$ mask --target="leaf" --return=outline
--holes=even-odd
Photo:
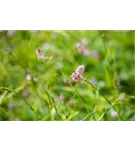
[[[76,112],[69,116],[69,118],[67,120],[69,121],[75,117],[77,114],[78,116],[79,111]]]
[[[38,121],[44,122],[48,120],[49,118],[49,116],[45,116],[40,120]]]
[[[97,121],[100,121],[102,119],[106,112],[104,112],[99,118]]]
[[[0,96],[0,105],[1,105],[8,92],[7,91],[3,91],[5,92]]]
[[[15,93],[17,92],[13,89],[6,87],[0,87],[0,90],[3,90],[11,92],[15,92]]]
[[[51,117],[53,121],[56,115],[56,111],[54,107],[53,107],[51,111]]]

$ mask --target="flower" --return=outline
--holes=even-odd
[[[72,80],[77,82],[80,81],[81,81],[81,82],[85,80],[86,79],[82,76],[80,75],[84,72],[85,68],[83,65],[79,66],[75,71],[76,72],[73,72],[71,76]]]
[[[25,72],[26,76],[26,80],[30,81],[32,78],[31,73],[27,71]]]
[[[89,56],[89,51],[85,49],[83,45],[81,43],[77,43],[76,46],[79,53],[85,56]]]
[[[85,68],[83,65],[80,65],[76,70],[75,72],[78,74],[82,74],[84,72]]]
[[[87,50],[86,49],[83,53],[84,56],[90,56],[90,52]]]
[[[39,47],[36,51],[36,53],[38,57],[38,59],[43,60],[45,60],[45,57],[41,51],[41,49]]]
[[[79,79],[79,81],[83,82],[85,79],[83,76],[80,76]]]
[[[50,49],[51,45],[50,44],[46,42],[46,44],[45,42],[42,48],[46,50],[47,51]]]
[[[78,81],[79,77],[79,75],[75,73],[72,73],[71,78],[72,76],[72,80],[77,81]]]
[[[85,49],[81,43],[77,43],[76,46],[78,50],[78,52],[82,54],[83,52],[84,54]]]
[[[96,50],[92,50],[90,53],[90,56],[95,59],[99,59],[99,54]]]
[[[57,33],[52,33],[52,38],[55,39],[57,38]]]
[[[97,85],[97,81],[95,77],[92,77],[91,76],[90,81],[93,85]]]
[[[111,115],[113,118],[117,118],[118,117],[118,113],[116,111],[112,111],[111,114]]]
[[[87,41],[89,40],[85,38],[83,40],[82,38],[82,42],[85,46],[86,45],[90,42]]]
[[[77,81],[84,81],[86,79],[80,75],[76,73],[72,73],[71,78],[72,76],[72,80]]]
[[[15,34],[15,30],[8,30],[7,34],[9,37],[14,35]]]
[[[125,99],[125,93],[123,93],[119,95],[119,100],[122,101]]]

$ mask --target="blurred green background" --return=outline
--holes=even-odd
[[[84,120],[127,120],[135,120],[135,43],[135,31],[36,31],[38,30],[30,31],[11,31],[13,30],[4,31],[0,30],[0,120],[77,120],[75,121]],[[71,75],[79,65],[85,65],[85,71],[82,75],[100,90],[100,92],[95,91],[90,85],[85,82],[74,83],[71,78]],[[48,59],[44,61],[38,59],[36,53],[37,48],[41,48],[43,53]],[[77,43],[81,43],[85,49],[90,55],[85,55],[79,52],[78,48],[76,46]],[[103,98],[106,96],[111,105]]]

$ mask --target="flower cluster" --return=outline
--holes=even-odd
[[[76,82],[80,81],[84,81],[86,79],[82,76],[80,75],[84,72],[85,68],[84,66],[80,66],[74,71],[76,72],[73,72],[71,76],[73,81],[77,81]]]
[[[7,35],[10,37],[14,35],[15,34],[15,30],[8,30]]]
[[[14,30],[7,30],[7,36],[8,36],[10,37],[14,35],[16,31]],[[3,32],[5,30],[0,30],[0,32]]]
[[[76,44],[76,47],[78,51],[81,55],[88,56],[89,56],[94,59],[97,59],[97,61],[100,57],[99,53],[95,50],[90,50],[90,51],[86,49],[85,49],[84,45],[88,44],[84,42],[88,42],[84,40],[87,40],[85,39],[81,42]]]
[[[79,53],[85,56],[89,56],[89,51],[85,49],[83,45],[81,43],[77,43],[76,46]]]

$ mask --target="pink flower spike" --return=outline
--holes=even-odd
[[[79,77],[79,75],[75,73],[72,73],[71,78],[72,76],[72,80],[77,81],[78,81]]]
[[[84,72],[85,68],[82,64],[81,66],[78,67],[75,72],[80,75],[81,74]]]
[[[87,50],[86,49],[83,53],[84,56],[90,56],[90,52]]]
[[[80,76],[79,79],[79,81],[83,82],[85,79],[83,76]]]
[[[71,79],[77,82],[80,81],[82,82],[86,79],[84,77],[76,73],[72,73],[71,77],[73,78]]]
[[[9,37],[14,35],[15,34],[15,30],[8,30],[7,34]]]
[[[118,117],[118,113],[116,111],[112,111],[111,115],[113,118],[117,118]]]
[[[85,49],[81,43],[77,43],[76,46],[78,50],[79,53],[82,54],[85,52]]]

